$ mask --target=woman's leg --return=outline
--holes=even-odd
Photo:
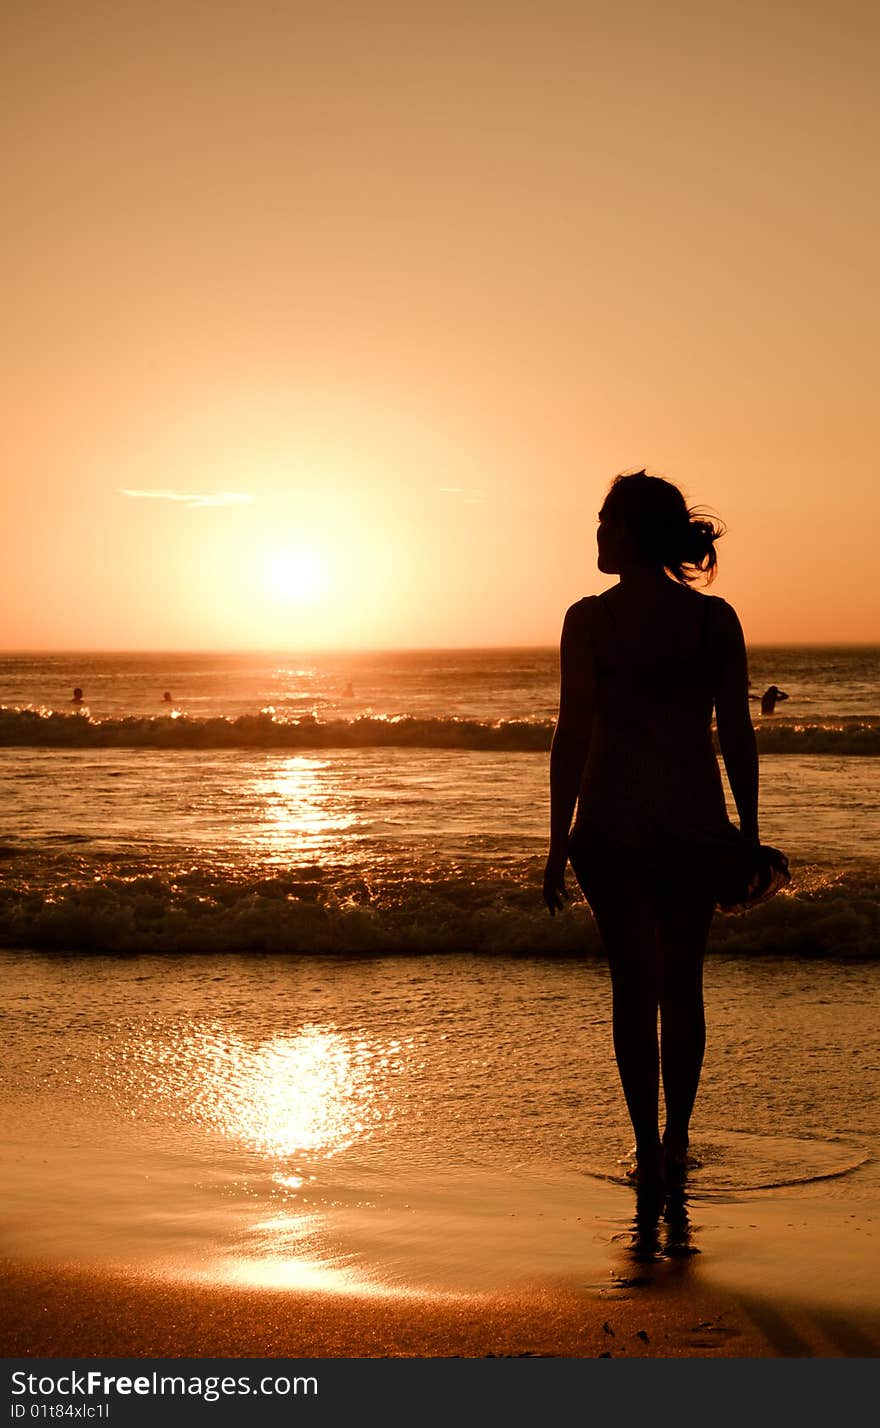
[[[626,1102],[634,1130],[640,1174],[649,1176],[660,1173],[661,1159],[658,1126],[659,1070],[657,1027],[659,989],[655,913],[648,902],[632,896],[631,892],[626,896],[600,896],[591,902],[609,962],[613,992],[613,1035],[615,1055]]]
[[[703,999],[703,960],[714,907],[705,901],[695,904],[684,903],[663,908],[657,915],[657,941],[659,960],[659,997],[661,1028],[661,1062],[666,1111],[663,1146],[669,1168],[683,1166],[689,1138],[689,1123],[699,1083],[705,1047],[705,1021]]]

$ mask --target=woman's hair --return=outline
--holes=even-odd
[[[691,584],[702,572],[709,584],[714,578],[717,565],[715,542],[724,532],[724,527],[696,508],[689,508],[680,490],[668,480],[647,475],[644,470],[635,473],[618,475],[613,481],[602,507],[600,517],[624,524],[633,542],[637,558],[647,564],[663,567],[682,584]]]

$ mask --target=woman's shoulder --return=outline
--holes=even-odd
[[[716,608],[722,607],[731,611],[733,607],[722,597],[710,594],[704,591],[699,592],[691,592],[701,600],[708,602],[712,606]]]
[[[701,600],[708,602],[708,614],[719,622],[723,623],[730,627],[739,627],[739,618],[733,606],[723,598],[703,592],[692,592]]]
[[[587,629],[590,617],[590,605],[594,597],[586,596],[576,601],[567,608],[563,622],[563,638],[574,635]]]
[[[582,625],[590,619],[591,614],[599,599],[598,595],[589,595],[581,598],[569,606],[565,614],[565,624]]]
[[[711,647],[717,656],[723,658],[737,650],[744,642],[744,635],[739,617],[733,606],[721,597],[695,592],[696,596],[706,602],[705,626]]]
[[[563,655],[580,658],[591,657],[596,628],[596,618],[594,612],[598,602],[598,596],[584,596],[568,607],[563,621],[561,641]]]

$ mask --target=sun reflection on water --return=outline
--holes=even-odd
[[[336,1033],[308,1029],[292,1039],[279,1037],[254,1049],[230,1044],[225,1055],[233,1057],[232,1074],[226,1078],[215,1106],[215,1120],[230,1137],[243,1140],[256,1149],[277,1158],[310,1151],[330,1155],[346,1148],[366,1131],[376,1109],[368,1076],[346,1039]]]
[[[401,1043],[378,1046],[327,1027],[305,1026],[288,1036],[278,1035],[257,1044],[221,1027],[190,1025],[171,1037],[148,1037],[141,1044],[140,1066],[128,1068],[142,1095],[150,1099],[157,1110],[172,1111],[176,1119],[190,1120],[257,1154],[279,1170],[278,1183],[293,1191],[305,1181],[300,1167],[286,1164],[292,1157],[325,1160],[371,1134],[374,1127],[391,1113],[381,1086],[387,1072],[398,1068]]]
[[[399,1079],[411,1063],[415,1039],[384,1039],[327,1025],[304,1023],[288,1034],[277,1034],[257,1040],[223,1024],[185,1021],[143,1031],[132,1047],[105,1063],[112,1097],[130,1116],[132,1104],[142,1107],[137,1116],[191,1127],[244,1152],[243,1171],[254,1173],[253,1158],[285,1193],[299,1192],[320,1164],[372,1136],[378,1127],[396,1118]]]
[[[307,848],[313,851],[356,822],[355,814],[332,807],[328,793],[331,786],[322,775],[329,766],[326,760],[305,756],[291,756],[273,763],[271,775],[253,781],[253,794],[260,818],[253,834],[253,842],[268,856]]]

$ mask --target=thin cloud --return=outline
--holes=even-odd
[[[252,504],[255,498],[248,494],[229,492],[197,493],[180,492],[169,489],[134,489],[120,488],[120,493],[127,497],[137,499],[156,499],[182,503],[192,508],[219,507]]]

